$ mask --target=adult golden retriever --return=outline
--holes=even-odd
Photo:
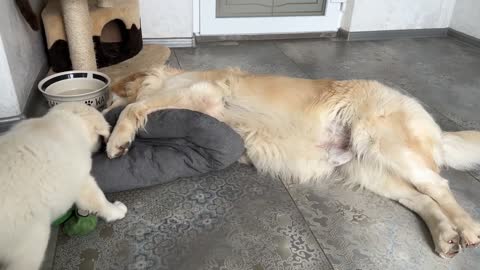
[[[430,229],[438,254],[443,257],[452,257],[464,247],[474,247],[479,244],[480,227],[456,201],[449,188],[448,181],[439,174],[441,167],[451,167],[462,170],[473,168],[480,164],[480,131],[443,132],[434,120],[416,100],[376,81],[358,80],[343,81],[302,79],[268,75],[251,74],[235,69],[186,72],[162,66],[148,71],[134,74],[115,85],[111,108],[119,105],[131,103],[123,111],[107,145],[107,153],[111,159],[125,153],[137,130],[143,126],[149,113],[166,108],[182,108],[203,112],[227,123],[239,133],[245,141],[246,151],[242,161],[252,163],[259,171],[280,177],[285,181],[297,183],[308,182],[320,182],[325,179],[342,178],[349,184],[359,185],[380,195],[397,201],[421,216]]]

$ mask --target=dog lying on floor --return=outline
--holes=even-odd
[[[91,153],[97,149],[99,136],[108,138],[111,128],[100,112],[90,106],[74,103],[66,103],[53,107],[44,117],[22,121],[0,138],[0,214],[2,221],[0,228],[0,269],[3,262],[7,269],[24,270],[34,270],[40,268],[49,239],[50,225],[54,220],[63,214],[75,203],[77,207],[96,214],[108,221],[122,219],[128,210],[122,202],[109,203],[90,174],[92,164]]]
[[[148,113],[167,108],[179,108],[199,111],[225,122],[241,135],[245,142],[246,152],[240,161],[252,163],[259,171],[271,174],[291,183],[320,182],[327,179],[343,179],[347,184],[359,185],[380,195],[397,201],[418,214],[428,226],[433,238],[436,252],[443,257],[454,257],[462,248],[478,246],[480,239],[480,227],[456,201],[449,188],[448,181],[439,174],[441,167],[450,167],[461,170],[472,169],[480,164],[480,131],[443,132],[418,101],[376,81],[356,80],[349,81],[313,80],[276,76],[251,74],[234,69],[187,72],[162,66],[151,70],[134,74],[121,81],[112,88],[113,96],[110,108],[131,103],[123,110],[107,144],[107,153],[110,158],[118,157],[126,152],[137,130],[145,124]]]

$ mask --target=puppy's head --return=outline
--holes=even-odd
[[[57,105],[51,109],[54,111],[64,111],[70,113],[80,117],[83,121],[88,132],[88,139],[91,144],[91,149],[93,153],[98,150],[100,145],[99,142],[99,137],[102,136],[106,142],[110,134],[110,126],[103,116],[102,113],[95,109],[95,108],[82,103],[70,102]]]

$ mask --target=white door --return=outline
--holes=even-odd
[[[287,16],[263,16],[268,10],[261,10],[259,5],[259,12],[260,16],[236,17],[217,17],[217,0],[193,0],[193,6],[194,32],[198,35],[228,35],[251,34],[268,34],[291,33],[326,32],[338,30],[342,13],[341,9],[344,1],[340,0],[327,0],[323,16],[296,16],[289,12]],[[254,3],[261,3],[256,1],[251,1]]]

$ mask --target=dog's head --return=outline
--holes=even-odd
[[[100,145],[99,142],[99,136],[103,137],[106,142],[110,134],[110,126],[103,116],[102,113],[95,109],[95,108],[82,103],[72,102],[68,102],[57,105],[51,109],[54,111],[63,111],[68,112],[80,117],[83,121],[88,132],[88,139],[91,144],[91,149],[93,153],[98,150]]]

